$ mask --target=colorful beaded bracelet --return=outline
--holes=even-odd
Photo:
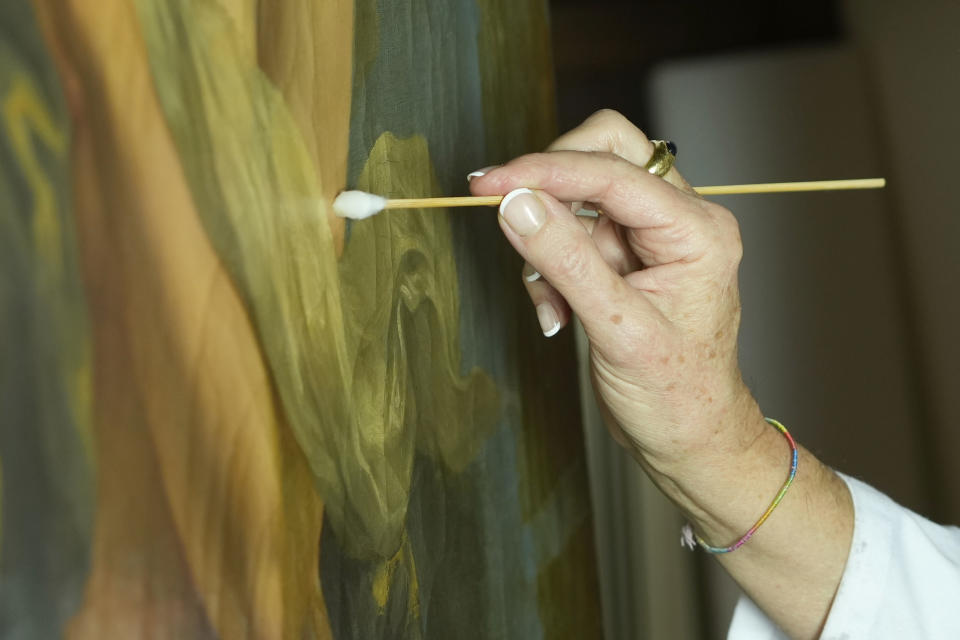
[[[782,433],[791,447],[792,459],[789,474],[785,482],[769,507],[766,511],[744,536],[728,547],[714,547],[705,542],[700,536],[695,534],[690,524],[685,525],[682,530],[681,545],[692,550],[698,545],[707,552],[714,554],[720,554],[732,552],[740,547],[748,541],[765,521],[779,504],[796,476],[798,461],[798,448],[795,441],[784,425],[772,418],[765,418],[766,421]]]

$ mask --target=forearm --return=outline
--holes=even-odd
[[[816,638],[826,618],[844,570],[853,530],[853,505],[845,483],[801,446],[796,479],[779,505],[747,544],[732,552],[716,556],[720,563],[770,618],[793,638]],[[730,412],[723,419],[738,424],[716,424],[717,436],[700,452],[693,453],[682,461],[655,465],[642,461],[657,484],[685,513],[699,535],[713,546],[727,546],[741,537],[759,518],[783,484],[789,470],[790,448],[783,436],[767,424],[753,401],[746,408]],[[724,432],[735,435],[724,439]]]

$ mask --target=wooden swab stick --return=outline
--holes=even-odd
[[[885,188],[885,178],[870,178],[867,179],[833,180],[824,181],[790,182],[694,187],[694,191],[701,195],[717,195],[794,192],[867,189]]]
[[[463,197],[446,197],[399,199],[388,199],[384,209],[399,209],[432,208],[478,206],[499,206],[504,196],[467,196]]]
[[[499,206],[504,196],[477,196],[422,198],[388,199],[358,191],[348,191],[340,194],[334,202],[334,208],[338,215],[361,220],[385,209],[447,208],[452,207],[481,206]],[[770,183],[693,187],[699,195],[719,195],[798,192],[884,188],[886,179],[880,178],[863,179]]]

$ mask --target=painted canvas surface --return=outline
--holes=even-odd
[[[0,527],[0,636],[7,638],[579,638],[600,636],[592,533],[570,339],[543,340],[520,283],[518,260],[501,236],[492,210],[396,212],[346,226],[329,208],[335,193],[348,186],[392,196],[464,194],[467,172],[545,146],[554,134],[546,4],[536,0],[394,0],[245,2],[225,0],[11,0],[0,5]]]

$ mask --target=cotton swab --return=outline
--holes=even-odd
[[[480,196],[390,199],[361,191],[346,191],[338,195],[333,204],[334,212],[342,217],[360,220],[367,218],[386,209],[407,209],[482,206],[499,206],[504,196]],[[694,190],[701,195],[719,195],[798,192],[884,188],[886,179],[880,178],[865,179],[748,184],[695,187]]]

